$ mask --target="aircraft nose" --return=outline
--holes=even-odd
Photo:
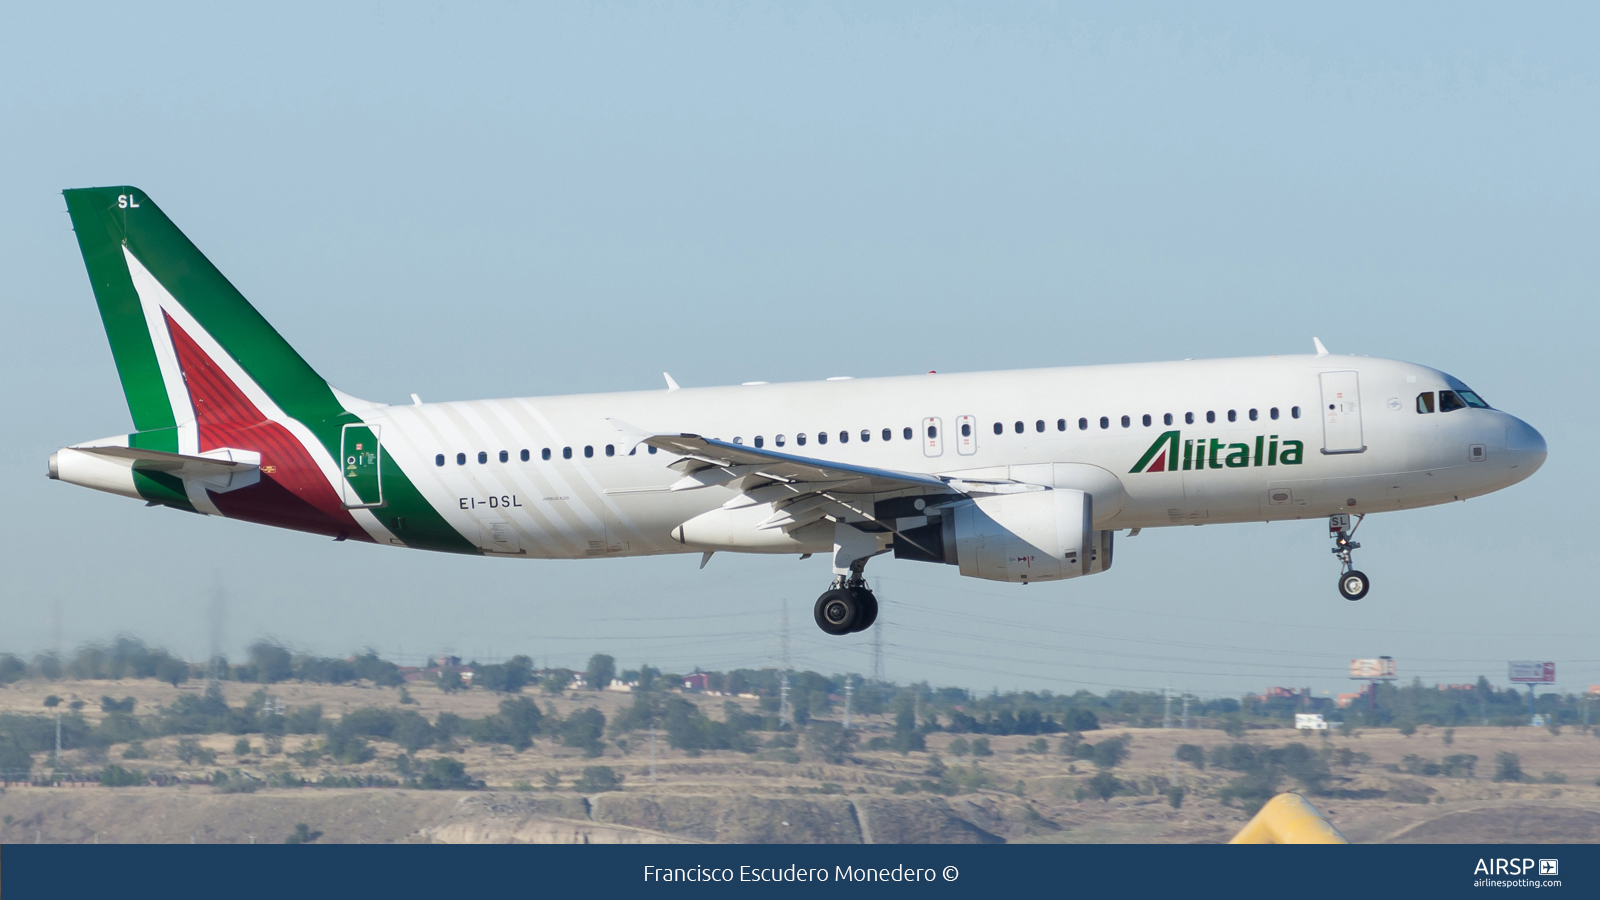
[[[1527,477],[1542,466],[1547,456],[1547,446],[1543,437],[1536,429],[1519,419],[1511,416],[1507,428],[1507,449],[1512,461],[1512,465],[1522,477]]]

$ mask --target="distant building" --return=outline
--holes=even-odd
[[[624,692],[633,692],[637,687],[639,682],[633,681],[627,682],[613,678],[605,689],[609,691]]]
[[[682,685],[685,690],[698,691],[704,691],[708,689],[710,677],[708,673],[699,673],[683,676]]]

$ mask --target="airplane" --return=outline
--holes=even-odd
[[[1331,353],[1314,337],[1315,354],[1000,371],[682,388],[667,374],[665,389],[576,395],[388,405],[359,399],[333,388],[301,357],[139,188],[118,186],[67,190],[64,195],[132,417],[133,432],[60,448],[49,457],[48,477],[165,507],[388,546],[511,558],[571,560],[700,552],[702,569],[714,553],[831,554],[833,579],[814,606],[816,624],[831,636],[860,632],[872,626],[879,606],[862,573],[876,555],[956,566],[962,576],[1024,584],[1101,574],[1112,567],[1115,532],[1157,527],[1327,518],[1341,572],[1337,589],[1350,601],[1366,596],[1371,582],[1353,563],[1354,533],[1366,515],[1465,500],[1520,483],[1544,464],[1547,444],[1534,427],[1489,405],[1455,376],[1419,364]]]

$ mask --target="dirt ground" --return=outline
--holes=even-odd
[[[300,823],[323,833],[322,842],[522,841],[544,843],[626,841],[868,842],[1214,842],[1227,840],[1248,818],[1215,796],[1237,773],[1173,762],[1173,750],[1183,742],[1211,748],[1234,740],[1218,730],[1110,729],[1084,735],[1089,742],[1126,734],[1132,753],[1112,772],[1130,791],[1105,802],[1085,796],[1094,765],[1062,754],[1060,736],[1047,736],[1045,753],[1030,752],[1031,736],[990,736],[991,757],[955,756],[948,751],[956,735],[931,733],[927,752],[856,751],[842,764],[828,764],[807,753],[774,746],[752,754],[716,750],[694,757],[657,742],[653,782],[647,733],[610,740],[599,760],[542,738],[525,752],[458,739],[453,749],[420,751],[421,760],[447,752],[490,789],[479,793],[397,789],[264,789],[252,794],[218,794],[203,785],[128,788],[11,786],[0,795],[0,842],[281,842]],[[1327,794],[1311,799],[1353,842],[1600,841],[1600,738],[1571,728],[1558,735],[1534,728],[1458,727],[1445,744],[1446,729],[1422,727],[1409,737],[1385,728],[1345,736],[1278,729],[1248,731],[1243,740],[1268,747],[1297,742],[1355,754],[1350,766],[1335,765]],[[65,760],[90,770],[108,762],[191,777],[234,768],[261,776],[284,770],[315,780],[325,775],[395,774],[399,746],[374,741],[378,758],[358,766],[300,765],[285,756],[319,738],[288,735],[274,754],[261,735],[249,735],[250,754],[234,755],[235,735],[212,735],[199,740],[218,754],[212,766],[185,765],[176,758],[177,736],[144,741],[150,759],[123,762],[121,744],[104,754],[69,749]],[[83,699],[85,718],[99,720],[101,696],[137,698],[137,713],[151,712],[199,683],[25,681],[0,689],[0,712],[43,713],[45,695]],[[319,703],[330,717],[364,706],[398,707],[398,689],[286,683],[267,689],[289,708]],[[445,694],[426,684],[411,684],[416,709],[431,719],[443,711],[474,718],[495,712],[501,696],[480,690]],[[936,756],[945,766],[980,766],[994,787],[946,797],[906,787],[931,780]],[[590,705],[613,717],[632,697],[612,692],[568,692],[555,696],[529,691],[538,704],[563,716]],[[1428,776],[1399,771],[1406,755],[1437,761],[1452,753],[1477,755],[1475,778]],[[626,778],[620,792],[583,797],[570,787],[585,766],[609,765]],[[1497,752],[1515,752],[1532,783],[1499,783],[1491,780]],[[862,742],[891,733],[884,717],[857,717]],[[243,704],[259,686],[226,682],[228,703]],[[718,720],[727,698],[687,695]],[[1162,791],[1172,782],[1190,789],[1181,808],[1173,809]],[[548,772],[560,779],[556,790],[543,789]]]

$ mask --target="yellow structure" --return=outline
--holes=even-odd
[[[1269,800],[1248,823],[1230,840],[1230,844],[1349,844],[1348,840],[1304,797],[1295,793],[1282,793]]]

